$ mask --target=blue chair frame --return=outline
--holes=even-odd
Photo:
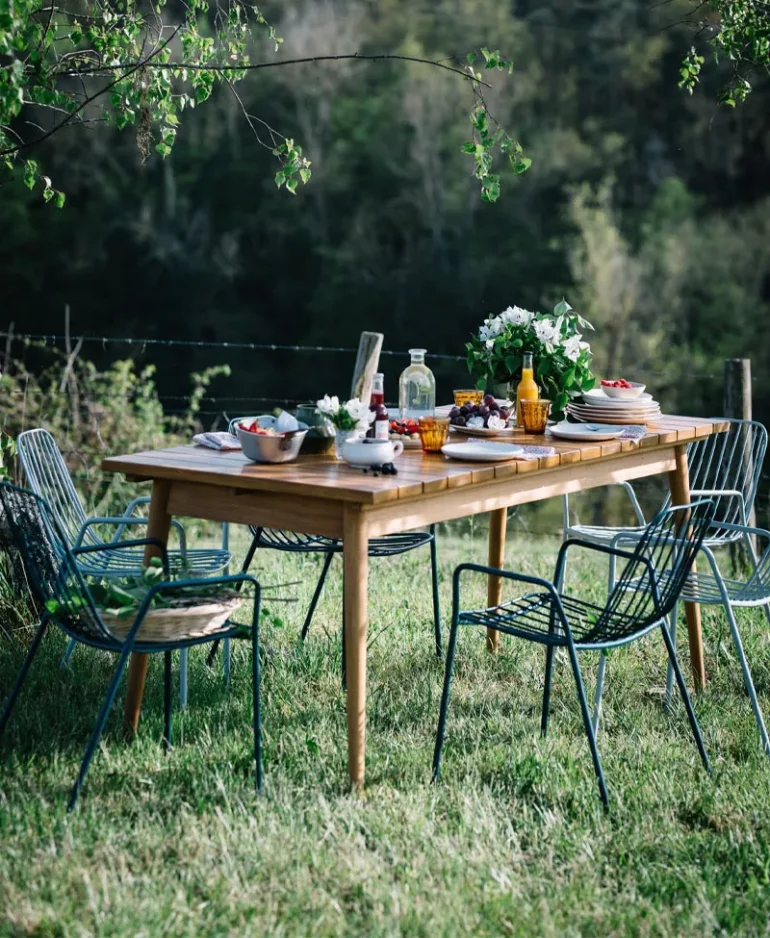
[[[689,505],[664,508],[648,526],[633,552],[572,538],[563,543],[558,556],[553,581],[475,564],[461,564],[454,572],[452,621],[433,762],[433,779],[439,779],[458,629],[461,625],[480,626],[546,646],[546,666],[541,725],[542,736],[547,734],[554,651],[563,646],[568,652],[602,803],[608,808],[609,798],[577,652],[602,651],[628,644],[660,628],[703,765],[710,774],[710,763],[665,620],[682,589],[713,514],[713,503],[703,500]],[[576,546],[626,560],[624,571],[602,607],[563,592],[563,581],[568,551]],[[460,582],[465,573],[482,574],[533,587],[537,590],[487,609],[465,610],[461,606]]]
[[[172,652],[222,639],[250,637],[252,659],[255,778],[257,791],[261,791],[263,779],[261,743],[259,624],[261,593],[258,582],[247,574],[165,581],[151,587],[139,608],[125,641],[114,637],[104,624],[80,567],[80,559],[105,549],[103,545],[90,545],[71,548],[46,502],[35,493],[3,482],[0,486],[0,502],[25,568],[32,595],[43,611],[39,625],[0,718],[0,737],[4,732],[33,661],[50,624],[55,624],[74,642],[117,654],[118,660],[68,800],[68,812],[74,809],[115,698],[126,665],[132,652],[164,654],[164,748],[168,751],[172,742],[172,711],[171,702]],[[144,642],[138,634],[155,598],[169,590],[218,586],[239,588],[249,583],[254,591],[251,627],[228,621],[217,631],[202,637],[163,642]],[[166,576],[169,572],[168,555],[164,545],[156,538],[140,538],[121,542],[118,547],[108,546],[110,550],[135,550],[153,547],[161,558]]]

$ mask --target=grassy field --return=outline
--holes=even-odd
[[[345,791],[346,723],[339,678],[341,585],[338,562],[305,647],[296,636],[319,567],[316,561],[265,555],[255,569],[266,582],[301,579],[293,606],[272,605],[263,628],[266,788],[260,799],[253,794],[247,645],[236,647],[231,689],[223,688],[220,664],[207,670],[200,650],[192,655],[190,707],[175,717],[175,749],[166,757],[161,750],[162,692],[160,659],[151,669],[140,736],[130,747],[120,741],[120,698],[75,814],[65,814],[65,802],[114,659],[81,647],[67,673],[57,667],[65,640],[56,632],[47,639],[2,745],[0,773],[0,936],[158,935],[321,936],[677,935],[768,934],[770,915],[770,763],[763,757],[722,616],[706,611],[704,619],[711,686],[696,706],[715,771],[711,780],[702,770],[681,704],[664,713],[659,690],[665,679],[664,650],[657,635],[612,656],[600,739],[612,804],[609,816],[601,809],[568,664],[558,659],[549,738],[538,736],[544,652],[525,643],[503,640],[500,656],[487,656],[481,631],[461,635],[441,784],[428,781],[443,670],[432,652],[428,552],[371,564],[368,786],[361,798]],[[467,535],[441,536],[440,549],[444,611],[448,618],[451,570],[462,559],[484,560],[485,538],[479,527]],[[515,538],[507,544],[510,567],[550,575],[558,540]],[[741,619],[761,698],[768,704],[770,653],[764,619],[746,614]],[[585,559],[572,568],[571,585],[583,594],[600,595],[605,568]],[[0,691],[5,694],[23,654],[22,642],[0,648]],[[586,655],[584,665],[590,692],[595,661]]]

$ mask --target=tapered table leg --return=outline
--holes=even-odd
[[[507,518],[507,508],[494,510],[490,513],[489,522],[488,565],[502,570],[504,564],[504,560]],[[502,578],[490,576],[488,582],[488,592],[487,605],[490,607],[498,605],[501,601],[502,595]],[[499,633],[492,629],[487,629],[487,649],[491,652],[496,652],[498,648]]]
[[[702,636],[700,605],[696,603],[684,602],[685,607],[692,672],[696,691],[704,690],[706,684],[706,680]],[[689,473],[686,446],[682,445],[676,447],[675,453],[676,463],[676,468],[669,473],[669,483],[673,505],[689,504],[690,498],[690,492]],[[695,574],[695,564],[691,570]]]
[[[145,683],[149,662],[149,655],[144,653],[133,653],[130,660],[127,689],[124,707],[123,728],[124,736],[129,739],[133,738],[137,731],[140,716]],[[163,480],[154,480],[146,535],[161,541],[164,545],[167,543],[171,519],[167,511],[167,506],[170,483]],[[147,565],[151,558],[160,554],[155,545],[147,545],[144,560]]]
[[[345,506],[343,520],[344,587],[347,691],[348,743],[348,771],[353,789],[363,785],[365,774],[367,665],[367,635],[368,537],[366,521],[360,509],[354,506]]]

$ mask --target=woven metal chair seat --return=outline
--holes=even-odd
[[[340,539],[318,535],[313,535],[276,529],[251,527],[252,534],[259,537],[258,546],[290,552],[313,553],[341,553],[344,545]],[[390,535],[371,539],[369,543],[369,556],[374,557],[389,557],[404,553],[430,542],[433,537],[431,532],[418,531]]]
[[[144,552],[139,550],[115,550],[106,545],[103,550],[79,557],[78,564],[84,575],[97,577],[106,576],[112,577],[133,576],[142,570],[144,565]],[[217,549],[193,549],[186,551],[184,556],[178,551],[169,551],[168,555],[170,572],[175,575],[186,574],[193,576],[202,576],[221,570],[228,564],[231,555],[228,551]]]
[[[490,627],[505,633],[545,645],[566,646],[568,642],[566,635],[559,627],[552,594],[544,592],[529,594],[487,609],[464,611],[458,617],[459,624]],[[606,608],[565,594],[560,594],[562,605],[570,623],[575,648],[607,647],[616,643],[624,643],[634,636],[642,634],[657,624],[620,611],[609,614]]]

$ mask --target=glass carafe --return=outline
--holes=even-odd
[[[433,416],[435,408],[435,379],[431,371],[424,363],[426,349],[410,349],[411,363],[401,374],[399,385],[399,410],[401,419],[417,419],[422,416]]]

